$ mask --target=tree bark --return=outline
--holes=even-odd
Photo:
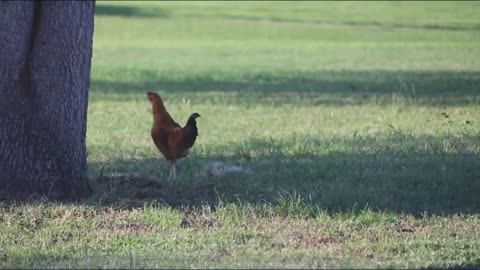
[[[1,1],[0,7],[0,196],[19,199],[35,194],[57,199],[73,198],[85,195],[89,191],[86,175],[86,128],[94,20],[95,1]]]

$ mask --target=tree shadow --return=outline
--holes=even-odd
[[[415,71],[353,71],[349,70],[339,71],[297,72],[282,77],[269,74],[254,74],[235,80],[220,80],[205,76],[174,80],[163,77],[160,73],[150,70],[138,71],[137,81],[119,81],[93,80],[91,86],[93,97],[98,98],[124,100],[143,95],[146,90],[159,90],[170,99],[185,99],[194,98],[200,101],[206,101],[211,97],[203,93],[217,91],[222,93],[221,102],[226,103],[252,103],[315,105],[333,105],[337,106],[369,104],[383,105],[388,104],[405,104],[431,106],[453,106],[476,105],[480,104],[480,72]]]
[[[134,17],[151,17],[164,18],[169,16],[166,11],[162,9],[157,8],[153,9],[149,9],[131,6],[108,5],[102,4],[101,5],[97,4],[95,8],[95,16],[111,16]]]
[[[216,17],[220,19],[258,21],[266,21],[290,23],[307,23],[321,25],[357,27],[373,27],[389,29],[402,29],[425,30],[439,30],[462,31],[476,31],[480,30],[480,24],[468,25],[452,25],[430,24],[422,24],[420,25],[416,24],[394,23],[390,23],[371,21],[339,21],[317,20],[306,20],[290,18],[273,17],[240,15],[223,15],[217,14]],[[205,15],[199,14],[188,14],[192,17],[205,17]]]
[[[277,204],[280,199],[300,197],[305,205],[336,211],[350,211],[354,208],[368,206],[375,210],[384,210],[418,216],[425,212],[444,215],[463,213],[478,213],[480,206],[478,194],[480,190],[480,159],[471,146],[480,144],[479,137],[444,137],[422,136],[418,137],[402,134],[392,134],[384,137],[360,136],[349,139],[337,139],[323,140],[305,137],[288,140],[277,140],[269,138],[251,138],[240,144],[228,146],[238,150],[232,155],[194,153],[179,163],[180,178],[168,183],[165,178],[168,171],[166,162],[160,159],[143,159],[117,160],[110,163],[90,163],[89,168],[97,174],[103,174],[92,183],[97,189],[94,201],[112,205],[136,207],[149,202],[160,201],[173,207],[186,206],[217,205],[219,201],[236,203],[240,201],[255,204]],[[243,173],[213,176],[204,168],[215,160],[246,169]],[[320,154],[310,150],[320,145],[327,148],[338,144],[350,151],[330,151]],[[293,150],[284,150],[286,145],[294,146]],[[445,141],[449,142],[451,148],[445,149]]]
[[[267,21],[281,23],[302,23],[331,26],[352,27],[371,27],[389,29],[395,30],[400,29],[423,30],[437,30],[460,31],[476,31],[480,30],[480,24],[462,25],[423,24],[394,23],[371,21],[354,21],[350,20],[342,21],[314,20],[276,17],[265,14],[259,16],[239,15],[215,13],[211,15],[199,13],[191,12],[183,16],[187,18],[206,18],[214,16],[216,19],[231,20],[262,21]],[[143,17],[167,17],[167,12],[163,9],[149,6],[148,8],[130,6],[108,5],[103,4],[96,4],[96,15],[105,16]]]

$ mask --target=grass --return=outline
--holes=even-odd
[[[36,268],[453,268],[480,266],[479,216],[480,166],[480,24],[477,18],[480,6],[477,2],[277,2],[102,2],[97,2],[87,138],[89,175],[96,192],[90,199],[74,204],[41,202],[0,205],[0,266]],[[162,95],[172,116],[183,124],[193,111],[203,115],[198,121],[200,135],[189,157],[179,162],[179,179],[167,183],[168,166],[153,145],[149,133],[151,122],[150,108],[145,93],[153,89]],[[215,160],[249,169],[252,173],[212,177],[201,170]]]
[[[187,268],[191,267],[246,268],[297,268],[299,264],[308,268],[357,267],[417,267],[421,265],[449,267],[460,265],[478,256],[478,217],[462,215],[443,217],[434,216],[417,219],[410,216],[366,210],[356,210],[346,213],[330,215],[321,211],[314,219],[283,212],[283,205],[275,207],[255,207],[243,204],[238,205],[228,204],[221,207],[214,213],[207,209],[192,211],[180,211],[162,207],[148,206],[131,210],[119,210],[87,206],[48,204],[5,207],[2,216],[4,233],[7,227],[10,232],[2,237],[3,246],[8,247],[6,267],[17,266],[14,262],[31,267],[128,268]],[[23,235],[15,235],[18,230]]]

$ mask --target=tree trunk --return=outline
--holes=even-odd
[[[89,191],[86,175],[86,125],[93,33],[94,1],[1,1],[0,6],[0,197],[22,199],[33,194],[56,199],[73,198],[85,195]]]

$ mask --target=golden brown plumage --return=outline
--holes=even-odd
[[[151,131],[151,135],[154,142],[158,149],[169,163],[170,171],[169,179],[172,177],[176,177],[176,161],[187,156],[188,154],[188,150],[194,145],[198,132],[195,119],[201,116],[197,113],[193,113],[188,119],[186,124],[183,128],[177,123],[175,122],[167,111],[160,96],[156,93],[148,92],[147,95],[152,104],[153,124]]]

